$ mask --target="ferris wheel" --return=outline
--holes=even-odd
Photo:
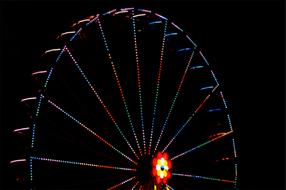
[[[69,31],[60,34],[55,41],[57,46],[46,50],[43,54],[39,65],[40,69],[31,74],[38,81],[39,89],[35,96],[22,98],[21,102],[31,105],[32,115],[30,127],[15,129],[14,132],[28,133],[30,137],[30,148],[26,158],[11,161],[11,165],[23,161],[27,166],[28,189],[130,189],[134,190],[185,189],[201,190],[210,189],[237,189],[237,156],[234,132],[231,121],[230,110],[225,99],[218,79],[200,48],[182,28],[164,16],[150,10],[133,8],[118,8],[77,21],[71,27]]]

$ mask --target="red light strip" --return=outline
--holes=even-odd
[[[131,190],[135,190],[135,189],[139,183],[139,181],[136,181],[136,182],[132,188],[131,189]]]
[[[131,181],[135,179],[135,176],[132,177],[121,182],[107,189],[108,190],[116,189],[116,188],[125,184],[126,183]]]

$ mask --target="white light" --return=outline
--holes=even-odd
[[[58,51],[62,50],[58,48],[54,48],[56,49],[51,49],[44,52],[44,54],[51,52]]]
[[[160,170],[161,168],[159,164],[156,165],[156,170]]]
[[[69,34],[74,34],[76,32],[74,31],[70,31],[62,33],[59,35],[61,36]]]
[[[41,71],[34,72],[32,73],[32,77],[34,75],[47,73],[47,71],[45,70]]]
[[[165,159],[163,158],[160,159],[161,165],[164,165]]]
[[[128,13],[128,11],[126,10],[120,10],[122,11],[115,12],[114,15],[116,15],[124,13]]]
[[[129,8],[123,8],[120,10],[126,10],[127,11],[135,9],[131,7]]]
[[[18,162],[25,162],[27,160],[25,159],[16,159],[18,160],[14,160],[10,161],[10,164]]]
[[[35,97],[27,97],[29,98],[25,98],[20,101],[22,102],[30,100],[35,100],[37,98]]]
[[[138,14],[133,16],[133,18],[145,16],[147,14],[142,13],[144,14]]]
[[[89,22],[91,20],[89,19],[85,19],[78,21],[78,25],[79,24],[83,22]]]
[[[27,130],[29,130],[29,127],[25,127],[27,128],[20,128],[13,130],[13,132],[17,132]]]

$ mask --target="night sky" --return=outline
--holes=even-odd
[[[129,1],[110,1],[80,1],[43,1],[39,2],[33,1],[1,1],[0,5],[1,59],[0,63],[1,93],[0,143],[1,147],[0,158],[1,163],[0,172],[0,189],[13,189],[13,182],[8,164],[9,160],[17,158],[13,151],[14,147],[11,132],[15,128],[21,127],[21,113],[18,104],[21,98],[29,95],[30,73],[34,70],[38,57],[59,33],[65,31],[74,21],[99,12],[104,12],[116,7],[138,6],[156,11],[172,19],[185,30],[189,32],[207,56],[208,60],[214,67],[222,86],[226,98],[232,111],[233,124],[238,142],[240,190],[282,190],[284,184],[285,140],[284,121],[285,115],[284,108],[285,104],[284,51],[285,15],[283,2],[274,0],[264,1],[187,1],[178,0],[168,1],[137,1],[133,3]]]

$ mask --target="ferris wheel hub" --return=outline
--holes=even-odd
[[[137,173],[137,177],[141,183],[139,184],[143,184],[144,188],[151,189],[152,186],[156,186],[158,187],[166,185],[169,178],[170,179],[171,178],[171,174],[170,169],[171,171],[172,165],[171,160],[168,159],[168,155],[165,151],[164,153],[158,152],[155,156],[147,155],[142,156],[140,160],[138,162]]]
[[[168,155],[165,151],[164,153],[158,152],[156,157],[153,158],[152,163],[152,175],[155,180],[155,184],[167,184],[167,180],[171,178],[171,174],[170,170],[172,167],[172,165],[171,160],[168,159]]]

